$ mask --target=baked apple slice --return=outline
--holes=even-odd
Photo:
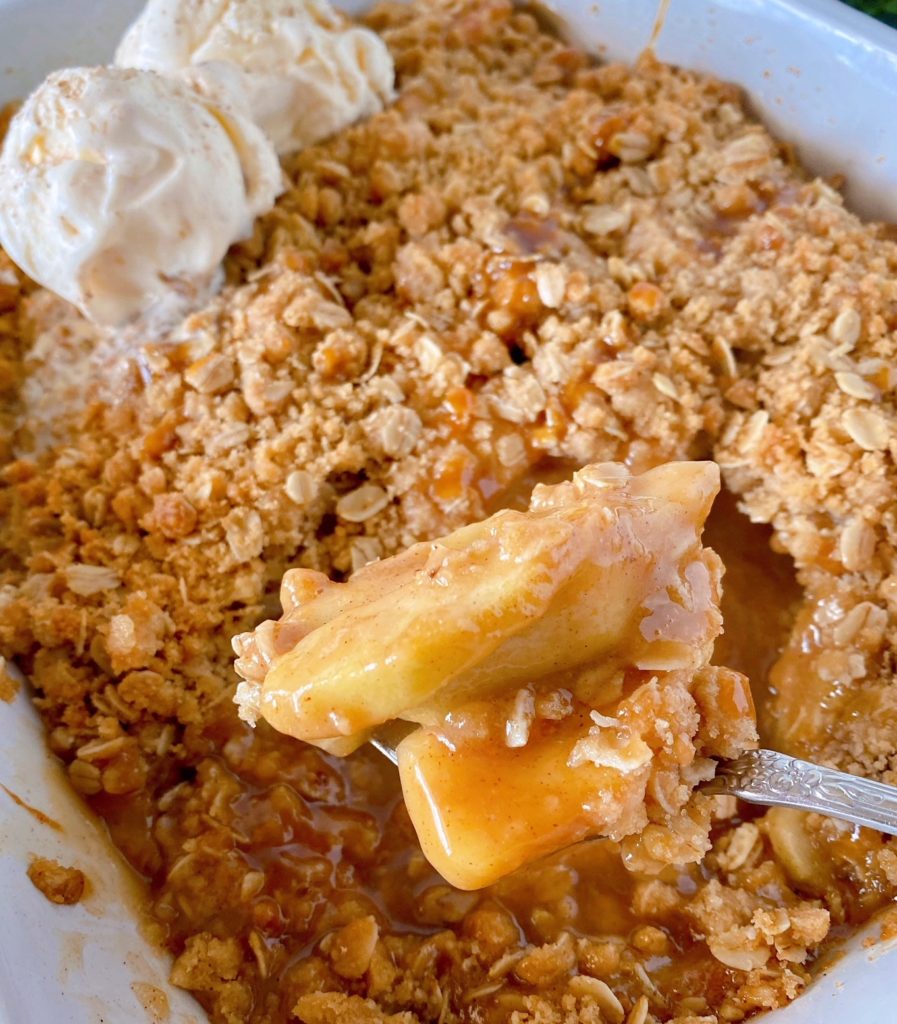
[[[713,594],[718,567],[714,554],[700,550],[700,530],[719,485],[717,468],[711,463],[677,463],[631,478],[622,466],[596,466],[579,471],[571,482],[534,489],[529,512],[503,511],[433,542],[417,544],[400,555],[365,566],[344,583],[333,583],[320,573],[303,569],[288,571],[282,585],[283,618],[235,639],[238,672],[261,690],[242,689],[240,701],[280,730],[310,742],[343,739],[397,718],[433,725],[453,705],[548,675],[591,664],[595,685],[630,664],[645,669],[698,666],[705,660],[721,622]]]

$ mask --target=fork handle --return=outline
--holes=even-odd
[[[731,795],[751,803],[787,807],[814,812],[871,828],[890,835],[897,835],[897,787],[821,766],[770,750],[761,749],[747,752],[732,760],[720,762],[716,776],[700,788],[703,793],[718,795]]]

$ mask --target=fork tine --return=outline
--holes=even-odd
[[[369,739],[370,744],[395,765],[399,764],[398,763],[397,753],[396,749],[383,739],[375,735]]]

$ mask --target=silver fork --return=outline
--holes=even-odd
[[[897,787],[815,764],[771,750],[760,749],[746,752],[733,760],[720,760],[716,776],[700,787],[701,792],[718,795],[731,795],[754,804],[789,807],[805,811],[811,811],[859,825],[869,827],[890,835],[897,835]]]
[[[818,765],[770,750],[761,749],[746,752],[735,759],[719,761],[716,776],[699,787],[701,792],[710,795],[731,795],[753,804],[788,807],[804,811],[812,811],[857,825],[869,827],[890,835],[897,835],[897,787]],[[397,761],[396,747],[391,737],[381,734],[371,738],[370,743],[382,754],[396,765]]]

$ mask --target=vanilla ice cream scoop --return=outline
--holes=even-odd
[[[366,116],[377,112],[393,97],[394,67],[387,47],[376,33],[351,24],[322,0],[151,0],[122,40],[116,54],[116,64],[175,75],[192,65],[224,61],[242,68],[252,116],[269,136],[280,154],[307,146]]]
[[[221,102],[217,94],[227,72],[198,68],[194,82],[167,79],[153,72],[114,68],[74,68],[51,74],[27,100],[12,121],[0,157],[0,242],[14,261],[37,282],[70,301],[95,322],[118,325],[159,306],[174,316],[203,300],[215,285],[221,262],[231,243],[250,234],[255,217],[271,208],[283,184],[278,158],[265,134],[237,108]],[[215,102],[202,93],[215,92]]]

